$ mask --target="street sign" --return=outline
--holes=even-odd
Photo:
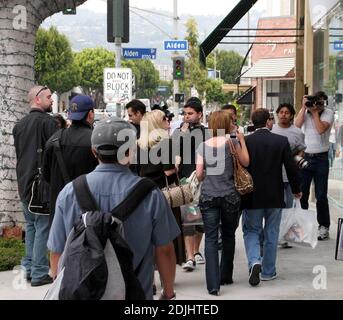
[[[156,53],[157,49],[155,48],[123,48],[122,50],[122,54],[123,58],[128,59],[156,59]]]
[[[337,40],[339,41],[334,41],[334,50],[343,51],[343,41],[341,40]]]
[[[164,50],[169,51],[187,51],[188,49],[188,41],[186,40],[165,40],[164,43]]]
[[[104,103],[125,103],[129,102],[132,98],[132,70],[128,68],[104,68]]]

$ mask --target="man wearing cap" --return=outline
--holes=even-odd
[[[56,199],[59,193],[63,188],[65,184],[83,174],[91,172],[97,166],[97,161],[91,150],[91,141],[92,127],[94,120],[94,102],[88,95],[76,95],[70,102],[70,106],[68,112],[68,117],[72,122],[71,126],[66,129],[62,129],[57,132],[48,140],[44,157],[44,161],[43,172],[45,180],[50,184],[50,209],[51,211],[49,224],[51,225],[54,216]],[[59,164],[54,143],[55,139],[58,139],[66,173],[65,177]]]
[[[52,105],[53,101],[51,97],[52,94],[49,88],[45,86],[35,86],[28,92],[28,98],[31,108],[30,113],[23,118],[15,125],[13,130],[14,142],[17,159],[16,169],[19,195],[23,210],[26,223],[25,244],[25,256],[22,261],[22,265],[26,270],[26,279],[31,282],[31,286],[41,286],[52,282],[52,278],[48,275],[49,267],[47,256],[47,249],[46,245],[49,231],[48,225],[49,221],[49,215],[35,215],[28,211],[28,206],[31,196],[31,190],[34,178],[38,173],[38,164],[41,159],[42,150],[44,151],[46,142],[57,129],[55,120],[47,113],[52,111]]]
[[[134,269],[142,262],[139,270],[138,277],[147,299],[152,299],[152,290],[154,263],[154,255],[163,286],[162,299],[172,299],[175,295],[173,288],[175,276],[175,255],[172,240],[178,236],[180,232],[170,208],[164,196],[159,189],[155,188],[151,191],[128,219],[123,223],[125,238],[134,255],[133,260]],[[93,131],[91,139],[93,153],[97,158],[100,164],[93,171],[86,176],[90,190],[101,212],[109,212],[128,196],[136,184],[141,178],[133,174],[129,169],[128,165],[134,148],[136,144],[136,132],[133,126],[120,118],[114,117],[99,122]],[[68,183],[60,193],[57,199],[55,217],[51,229],[48,242],[48,247],[51,251],[51,268],[55,277],[59,257],[63,251],[66,239],[75,222],[80,218],[81,210],[77,202],[72,183]]]

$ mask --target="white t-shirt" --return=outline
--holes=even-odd
[[[320,117],[320,120],[326,122],[330,124],[330,128],[323,134],[319,134],[316,128],[312,115],[307,112],[305,114],[305,121],[302,127],[302,129],[305,135],[305,143],[307,147],[306,150],[307,153],[318,153],[327,152],[329,149],[329,140],[331,128],[334,120],[334,114],[332,110],[325,108],[323,112]]]

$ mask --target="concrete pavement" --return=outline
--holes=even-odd
[[[242,299],[255,300],[265,300],[274,299],[278,300],[289,299],[303,300],[312,299],[343,299],[343,261],[334,261],[335,243],[338,217],[343,217],[343,210],[332,203],[330,204],[331,216],[330,241],[319,241],[315,249],[297,246],[289,249],[279,249],[277,265],[278,278],[272,281],[262,282],[258,287],[251,287],[248,283],[248,273],[241,227],[236,232],[236,248],[234,278],[234,284],[221,287],[221,295],[216,297],[207,294],[205,279],[205,265],[198,265],[193,272],[184,272],[181,267],[177,266],[175,290],[178,300],[238,300]],[[33,287],[28,284],[14,271],[0,272],[0,300],[41,300],[49,286]],[[331,188],[337,189],[337,185],[332,183]],[[156,273],[156,283],[159,283]]]

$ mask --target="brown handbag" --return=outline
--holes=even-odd
[[[193,195],[191,185],[190,183],[182,184],[179,183],[179,178],[177,174],[177,185],[169,186],[167,177],[165,175],[166,183],[166,188],[163,188],[162,191],[167,200],[171,207],[172,208],[174,208],[191,203],[193,200]]]
[[[252,192],[254,188],[252,176],[250,174],[240,163],[237,157],[237,153],[231,139],[228,139],[228,144],[230,148],[230,154],[231,152],[233,162],[234,180],[235,187],[238,193],[242,195]]]

